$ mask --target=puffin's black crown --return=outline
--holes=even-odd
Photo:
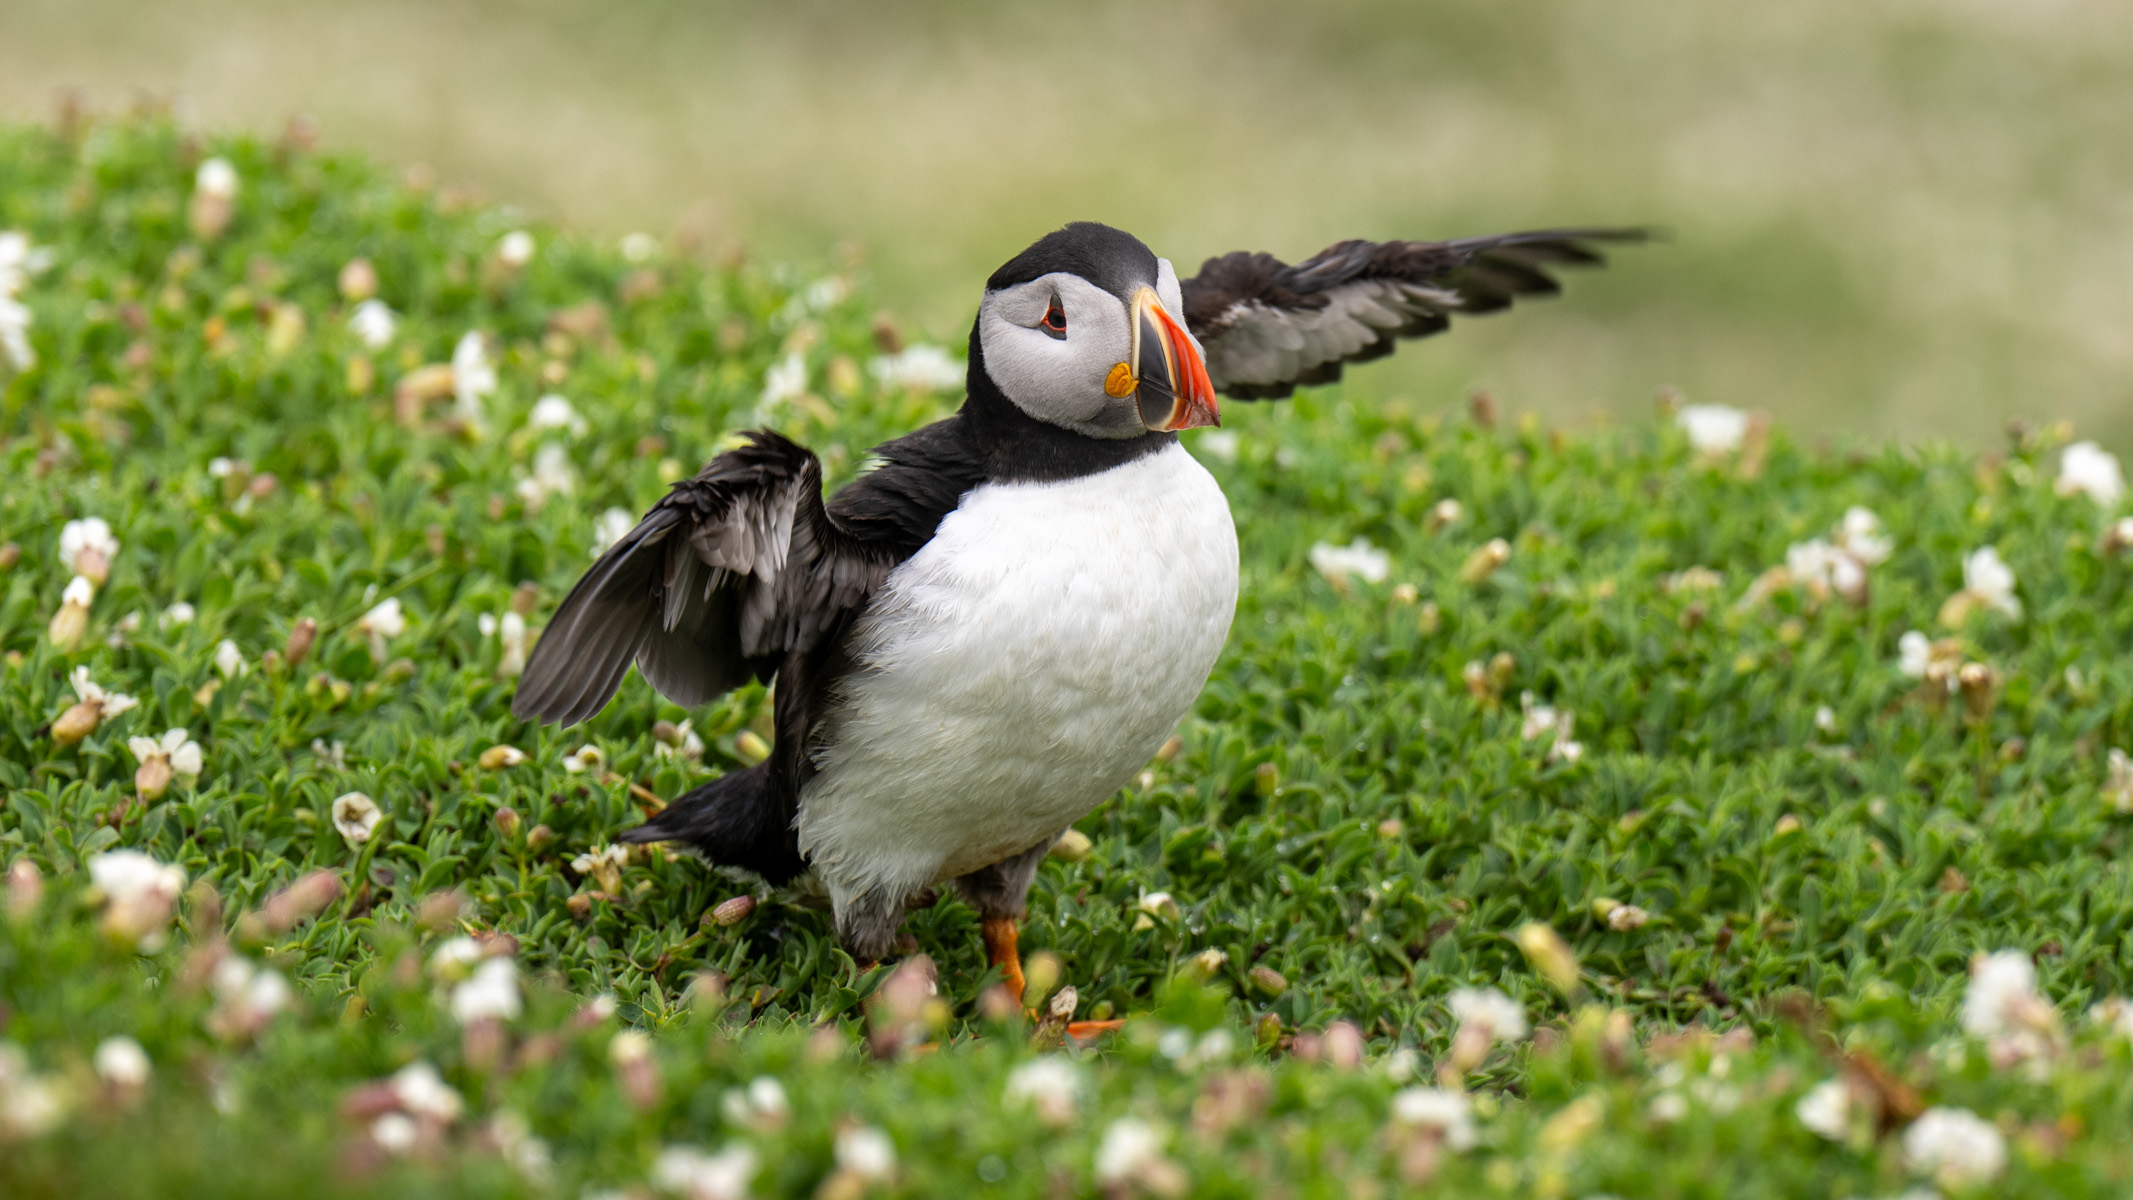
[[[1142,241],[1123,231],[1094,222],[1075,222],[1045,236],[995,271],[986,283],[988,291],[1009,287],[1057,272],[1072,273],[1123,299],[1140,286],[1153,286],[1157,278],[1157,257]]]

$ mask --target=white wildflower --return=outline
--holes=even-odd
[[[790,1102],[781,1083],[772,1076],[757,1076],[744,1088],[729,1088],[722,1098],[722,1111],[730,1122],[761,1132],[768,1132],[781,1127],[789,1120],[791,1113]]]
[[[1389,1080],[1396,1084],[1405,1084],[1417,1076],[1421,1066],[1420,1056],[1413,1047],[1401,1046],[1386,1056],[1382,1063],[1382,1069]]]
[[[572,869],[582,876],[593,878],[601,890],[612,894],[620,892],[621,871],[628,865],[628,847],[620,845],[596,846],[590,851],[576,856],[572,861]]]
[[[807,392],[808,372],[804,355],[794,352],[773,365],[766,374],[761,403],[764,409],[788,401]]]
[[[2133,813],[2133,758],[2123,749],[2112,747],[2107,752],[2106,765],[2106,778],[2101,791],[2102,798],[2109,803],[2113,811],[2122,814]]]
[[[2088,1013],[2092,1023],[2121,1038],[2133,1040],[2133,1004],[2122,997],[2112,996],[2093,1006]]]
[[[380,602],[358,619],[355,627],[374,638],[389,640],[402,636],[406,629],[406,619],[401,601],[395,597]]]
[[[143,770],[135,777],[145,798],[154,799],[162,795],[162,787],[141,786],[144,778],[153,775],[156,763],[170,774],[196,780],[201,773],[204,765],[202,748],[183,727],[166,730],[160,739],[137,736],[127,739],[127,747]],[[160,783],[167,785],[168,780],[165,776]]]
[[[1693,448],[1704,454],[1721,454],[1737,450],[1743,442],[1749,426],[1749,417],[1746,412],[1722,405],[1691,405],[1681,408],[1676,415],[1676,424],[1685,431]]]
[[[1964,593],[2014,619],[2021,619],[2022,607],[2014,592],[2017,581],[2012,569],[1999,556],[1995,547],[1987,545],[1967,556],[1963,561]]]
[[[381,300],[370,298],[359,303],[349,317],[349,328],[364,345],[372,349],[382,349],[393,341],[397,332],[398,318],[392,309]]]
[[[240,187],[239,177],[233,165],[224,157],[216,156],[203,161],[196,170],[195,187],[199,192],[222,199],[234,198]]]
[[[599,514],[594,523],[592,557],[597,558],[617,543],[636,526],[636,518],[628,511],[618,507],[610,507]]]
[[[434,977],[449,982],[459,982],[470,974],[473,967],[488,957],[479,943],[469,936],[460,935],[445,940],[437,945],[431,954],[428,969]]]
[[[1825,1139],[1844,1141],[1850,1133],[1851,1099],[1849,1086],[1841,1079],[1829,1079],[1815,1086],[1798,1101],[1794,1112],[1803,1126]]]
[[[1664,1091],[1654,1097],[1647,1110],[1651,1119],[1662,1124],[1668,1124],[1680,1121],[1688,1115],[1690,1108],[1687,1098],[1678,1092]]]
[[[106,690],[89,678],[87,666],[79,666],[70,675],[71,685],[82,703],[96,706],[100,710],[100,718],[107,719],[131,710],[138,705],[138,700],[132,696]]]
[[[700,735],[693,730],[691,721],[683,721],[663,734],[661,727],[655,726],[654,734],[657,739],[654,749],[655,759],[691,762],[699,761],[705,752],[706,745]]]
[[[1893,553],[1893,541],[1886,535],[1876,514],[1862,506],[1855,505],[1848,508],[1834,530],[1834,540],[1836,547],[1865,566],[1879,565]]]
[[[449,1009],[461,1024],[471,1024],[484,1019],[510,1020],[516,1018],[523,1009],[515,962],[508,958],[490,958],[481,962],[469,979],[453,988],[449,998]]]
[[[1159,916],[1175,920],[1180,916],[1180,909],[1171,893],[1164,891],[1145,892],[1138,901],[1137,906],[1142,913],[1151,916]]]
[[[71,574],[88,577],[91,582],[100,587],[110,565],[116,558],[121,546],[109,524],[100,517],[88,517],[67,522],[62,528],[60,542],[60,561]]]
[[[1494,1042],[1515,1042],[1527,1036],[1529,1025],[1525,1011],[1521,1005],[1495,988],[1461,988],[1453,991],[1448,1000],[1448,1008],[1463,1028],[1476,1028]]]
[[[457,416],[470,427],[478,431],[483,425],[484,411],[481,400],[495,391],[498,384],[498,374],[488,358],[484,339],[479,331],[469,331],[456,343],[451,364]]]
[[[2056,489],[2061,496],[2083,491],[2105,509],[2114,508],[2125,494],[2125,482],[2119,460],[2092,441],[2083,441],[2069,445],[2062,450]]]
[[[513,269],[522,268],[532,260],[536,247],[535,239],[528,231],[515,230],[507,233],[499,240],[496,251],[498,259]]]
[[[577,485],[577,474],[566,449],[556,443],[545,443],[537,450],[531,473],[517,482],[514,490],[529,508],[537,508],[553,495],[570,495]]]
[[[1560,760],[1574,762],[1581,757],[1583,747],[1573,739],[1574,713],[1570,710],[1535,703],[1532,692],[1526,692],[1521,695],[1522,710],[1521,739],[1530,742],[1545,735],[1553,735],[1547,759],[1551,762]]]
[[[563,430],[574,436],[583,435],[589,427],[588,422],[572,405],[567,398],[559,394],[550,393],[539,397],[526,419],[526,428],[533,431]]]
[[[112,1087],[127,1091],[137,1091],[147,1084],[152,1074],[152,1063],[142,1046],[133,1038],[121,1035],[107,1038],[100,1042],[93,1056],[93,1065],[98,1076]]]
[[[1977,956],[1971,963],[1971,976],[1961,1015],[1962,1026],[1969,1035],[1992,1042],[1996,1058],[2012,1061],[2041,1057],[2049,1053],[2059,1026],[2056,1009],[2036,991],[2036,972],[2029,956],[2016,950]]]
[[[415,1061],[391,1076],[390,1085],[394,1097],[405,1111],[414,1116],[448,1124],[457,1120],[463,1111],[464,1102],[460,1093],[446,1084],[436,1069],[426,1061]]]
[[[57,1128],[67,1115],[69,1096],[58,1079],[33,1074],[22,1051],[11,1042],[0,1042],[0,1146],[12,1141],[41,1137]]]
[[[196,611],[193,605],[183,601],[178,601],[169,606],[158,618],[158,625],[163,628],[173,628],[191,624],[196,618]]]
[[[545,1186],[553,1179],[553,1162],[551,1149],[545,1140],[533,1135],[529,1124],[523,1116],[511,1110],[500,1110],[492,1116],[486,1126],[488,1138],[504,1161],[525,1180],[538,1186]]]
[[[575,751],[564,756],[562,763],[567,773],[578,774],[599,769],[605,764],[604,753],[592,744],[585,744]]]
[[[1388,554],[1374,547],[1366,539],[1358,537],[1348,547],[1338,547],[1322,542],[1314,544],[1309,553],[1310,564],[1336,586],[1343,586],[1351,576],[1373,584],[1383,582],[1389,575],[1390,560]]]
[[[1816,729],[1826,735],[1835,735],[1839,728],[1834,710],[1829,705],[1822,705],[1817,707],[1813,715],[1813,722]]]
[[[0,231],[0,357],[6,358],[17,370],[26,371],[35,365],[36,357],[27,335],[33,319],[30,310],[16,299],[30,275],[42,270],[49,261],[49,252],[32,249],[26,233],[18,231]]]
[[[1477,1140],[1470,1099],[1465,1092],[1429,1087],[1408,1087],[1396,1093],[1390,1103],[1391,1118],[1398,1124],[1439,1133],[1448,1149],[1460,1151],[1470,1148]]]
[[[1015,1068],[1008,1077],[1003,1098],[1005,1104],[1026,1106],[1047,1124],[1060,1128],[1072,1123],[1077,1116],[1083,1084],[1081,1071],[1075,1064],[1061,1057],[1047,1056],[1033,1059]]]
[[[888,1179],[894,1171],[897,1156],[893,1142],[885,1132],[873,1126],[859,1125],[845,1128],[838,1132],[834,1145],[835,1160],[840,1170],[864,1181],[879,1181]]]
[[[96,854],[87,862],[92,884],[105,898],[104,930],[117,938],[131,943],[160,938],[164,927],[173,914],[187,877],[182,866],[162,863],[136,850],[115,850]]]
[[[217,963],[211,976],[211,989],[217,1000],[216,1009],[210,1014],[209,1022],[214,1031],[226,1037],[245,1037],[254,1034],[288,1006],[294,995],[284,976],[273,968],[259,965],[240,955],[227,954]]]
[[[1962,1108],[1936,1107],[1927,1110],[1905,1130],[1902,1140],[1905,1161],[1914,1171],[1931,1175],[1945,1187],[1960,1187],[1994,1179],[2004,1171],[2008,1160],[2004,1137],[1995,1125]]]
[[[248,669],[246,661],[240,649],[232,639],[224,639],[218,643],[214,655],[214,667],[226,679],[233,679],[242,674]]]
[[[346,762],[345,745],[339,741],[329,742],[316,737],[311,744],[310,748],[314,755],[320,759],[323,764],[337,770],[345,770]]]
[[[1833,592],[1855,602],[1864,599],[1867,582],[1867,563],[1819,538],[1790,546],[1787,551],[1786,571],[1795,585],[1804,587],[1817,596],[1825,596]]]
[[[648,261],[656,255],[659,247],[658,240],[653,235],[643,232],[633,232],[623,236],[619,243],[619,250],[625,260],[634,263],[640,263]]]
[[[51,249],[34,247],[24,231],[0,231],[0,295],[12,295],[20,291],[30,276],[40,273],[51,265],[52,258]]]
[[[420,1128],[416,1121],[406,1113],[395,1111],[379,1115],[373,1122],[370,1129],[370,1136],[378,1147],[395,1156],[405,1155],[414,1148],[420,1137]]]
[[[881,386],[925,392],[946,391],[963,387],[967,380],[968,366],[937,345],[914,344],[896,354],[877,357],[869,364],[869,371]]]
[[[331,807],[331,818],[336,829],[351,846],[366,843],[383,817],[382,811],[371,798],[360,792],[348,792],[335,799]]]
[[[1126,1117],[1115,1121],[1107,1128],[1096,1153],[1095,1174],[1098,1184],[1108,1187],[1142,1186],[1160,1195],[1182,1194],[1188,1182],[1181,1168],[1162,1154],[1166,1136],[1157,1127],[1136,1118]]]
[[[522,674],[526,666],[531,640],[524,618],[514,611],[506,610],[495,627],[502,651],[498,667],[499,677],[514,678]]]
[[[734,1142],[713,1156],[688,1146],[671,1146],[661,1150],[648,1176],[654,1188],[691,1200],[745,1200],[749,1193],[749,1186],[757,1171],[756,1151],[744,1144]]]

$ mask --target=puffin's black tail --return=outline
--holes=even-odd
[[[792,811],[771,788],[767,762],[732,772],[684,794],[644,824],[618,834],[618,840],[631,843],[684,841],[714,865],[743,869],[761,875],[771,886],[781,886],[807,868],[798,850]]]

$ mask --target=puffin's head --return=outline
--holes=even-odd
[[[985,371],[1007,399],[1030,417],[1092,437],[1122,439],[1219,423],[1215,396],[1198,343],[1175,315],[1184,311],[1175,269],[1131,235],[1101,224],[1076,222],[1045,236],[993,273],[978,312],[977,331]]]

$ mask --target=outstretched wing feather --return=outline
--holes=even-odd
[[[1570,229],[1529,232],[1435,242],[1341,242],[1292,267],[1264,253],[1239,252],[1206,261],[1198,275],[1182,283],[1187,323],[1205,350],[1210,377],[1223,394],[1240,399],[1281,398],[1300,385],[1338,380],[1343,365],[1389,355],[1398,339],[1426,336],[1448,328],[1451,313],[1479,314],[1507,307],[1519,296],[1554,294],[1561,286],[1544,268],[1603,262],[1591,243],[1641,240],[1645,232],[1632,229]]]
[[[766,677],[787,653],[808,648],[837,617],[821,606],[853,607],[861,603],[881,576],[835,525],[823,506],[819,463],[811,453],[778,435],[758,431],[744,445],[717,458],[695,478],[679,484],[587,572],[564,601],[531,655],[513,704],[518,715],[569,724],[592,716],[612,697],[633,661],[655,689],[683,706],[701,704],[753,677]]]

